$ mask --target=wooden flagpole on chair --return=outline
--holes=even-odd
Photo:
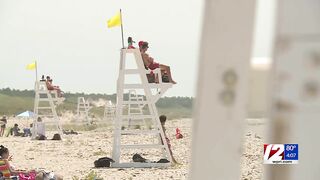
[[[107,21],[108,27],[109,28],[120,26],[121,26],[121,31],[122,45],[122,49],[124,49],[124,43],[123,30],[122,17],[122,13],[121,8],[119,12],[120,13],[118,13]]]
[[[122,12],[120,8],[120,13],[121,27],[121,31],[122,43],[122,47],[124,50],[124,43],[123,30],[123,25],[122,16]]]

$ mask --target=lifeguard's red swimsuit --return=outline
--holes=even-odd
[[[157,63],[153,62],[154,63],[149,64],[148,68],[152,70],[159,68],[160,66],[159,65],[161,64]]]

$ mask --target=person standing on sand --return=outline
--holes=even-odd
[[[165,132],[166,132],[165,124],[167,117],[164,115],[162,115],[159,117],[163,131],[166,141],[168,145],[169,151],[172,158],[173,163],[177,164],[181,164],[177,162],[173,156],[172,150],[171,149],[171,145],[170,141]],[[163,145],[163,142],[162,143]]]
[[[1,120],[0,118],[1,124],[0,135],[1,137],[5,134],[4,133],[6,127],[7,121],[6,116],[3,116]]]

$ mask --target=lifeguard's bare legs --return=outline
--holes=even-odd
[[[176,84],[176,83],[172,78],[170,67],[170,66],[165,65],[161,64],[160,63],[160,67],[161,71],[165,71],[167,74],[170,82],[174,84]]]

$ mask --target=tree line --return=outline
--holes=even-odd
[[[16,89],[4,88],[0,90],[0,115],[5,114],[11,115],[28,110],[33,110],[33,100],[35,95],[33,90],[22,90]],[[192,107],[194,99],[193,97],[164,97],[159,99],[156,105],[158,107],[159,113],[171,113],[174,118],[180,118],[191,117]],[[85,99],[90,99],[94,101],[101,99],[111,100],[114,104],[116,101],[116,94],[110,94],[92,93],[88,94],[84,93],[72,93],[68,92],[63,95],[66,99],[65,101],[59,109],[59,111],[65,111],[69,110],[74,111],[76,107],[78,97],[85,97]],[[124,99],[128,98],[128,94],[124,94]]]

